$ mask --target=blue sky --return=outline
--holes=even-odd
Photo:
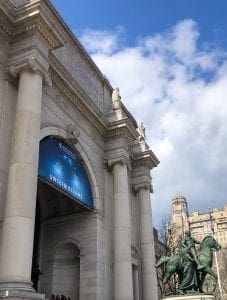
[[[201,39],[221,46],[227,46],[227,35],[226,37],[227,27],[226,16],[227,4],[225,0],[139,0],[126,0],[122,1],[116,0],[69,0],[65,1],[59,0],[53,0],[53,2],[63,16],[69,26],[80,34],[84,29],[89,28],[96,30],[112,30],[119,26],[123,26],[127,32],[127,38],[126,42],[130,44],[134,44],[136,39],[139,37],[161,32],[174,25],[180,20],[185,19],[192,19],[198,23],[201,35]]]
[[[168,0],[142,1],[66,0],[53,0],[60,13],[92,57],[102,72],[106,75],[113,87],[119,86],[123,101],[139,122],[143,121],[145,125],[147,141],[161,162],[157,169],[152,171],[154,192],[152,196],[152,203],[155,226],[159,224],[161,218],[169,212],[171,200],[178,192],[187,198],[190,211],[207,211],[209,207],[223,208],[227,201],[227,50],[227,24],[225,17],[227,2],[216,0]]]

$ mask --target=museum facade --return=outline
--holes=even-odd
[[[118,88],[114,89],[89,56],[49,0],[5,0],[0,2],[0,183],[0,299],[50,299],[52,295],[65,295],[66,299],[97,300],[157,300],[157,285],[153,233],[151,214],[150,193],[152,189],[150,170],[157,166],[159,161],[146,143],[143,127],[138,128],[136,121],[121,101]]]

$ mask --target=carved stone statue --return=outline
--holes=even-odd
[[[138,128],[138,131],[140,135],[139,134],[139,139],[140,141],[144,141],[145,139],[145,128],[143,124],[143,122],[141,122]]]
[[[178,255],[174,256],[164,256],[157,262],[156,267],[158,268],[165,265],[165,272],[163,280],[161,284],[162,294],[165,295],[165,285],[169,280],[171,276],[175,273],[178,275],[179,285],[178,293],[180,294],[203,293],[203,284],[205,280],[207,274],[211,275],[214,278],[215,284],[213,291],[214,292],[216,288],[217,282],[217,275],[212,271],[213,253],[214,250],[220,250],[221,248],[220,244],[215,240],[213,236],[206,236],[201,243],[197,252],[195,248],[195,243],[199,243],[195,239],[191,237],[190,232],[186,232],[185,236],[182,240]]]
[[[114,110],[122,108],[121,107],[121,97],[119,92],[119,88],[117,86],[117,88],[113,90],[112,95],[113,108]]]

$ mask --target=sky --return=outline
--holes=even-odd
[[[146,128],[146,138],[149,145],[160,161],[159,166],[152,171],[153,185],[152,205],[154,225],[158,227],[162,220],[170,214],[171,199],[177,194],[184,195],[188,202],[189,212],[196,211],[204,212],[212,208],[223,208],[227,201],[227,23],[226,18],[227,0],[136,0],[91,0],[53,0],[54,5],[96,63],[113,87],[119,87],[123,102],[139,122],[143,122]]]

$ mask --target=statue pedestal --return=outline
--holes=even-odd
[[[192,295],[188,294],[190,295],[183,295],[169,296],[161,298],[164,300],[216,300],[216,297],[214,295],[208,294],[190,294]]]

